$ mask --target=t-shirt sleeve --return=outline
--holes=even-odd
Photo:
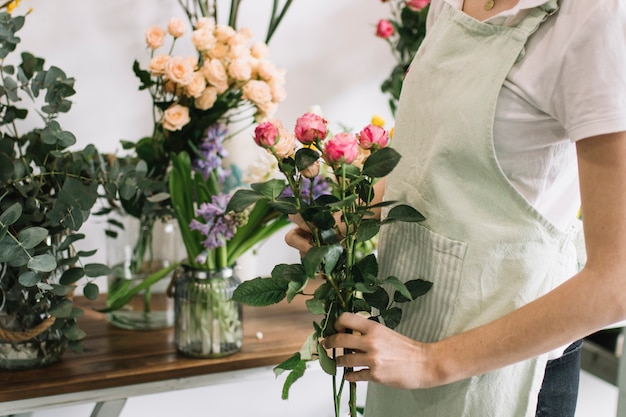
[[[588,13],[583,21],[579,21],[574,25],[569,44],[565,45],[563,60],[559,70],[556,85],[552,97],[552,105],[558,119],[562,121],[572,141],[578,140],[603,134],[626,131],[626,0],[599,0],[592,9],[587,9]],[[566,19],[571,17],[564,14],[558,17]]]

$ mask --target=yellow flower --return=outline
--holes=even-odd
[[[394,132],[394,128],[392,127],[389,132],[390,139],[394,138],[393,137]]]
[[[12,0],[7,6],[7,12],[10,14],[19,4],[21,0]]]
[[[378,127],[382,127],[385,125],[385,121],[382,117],[378,115],[374,115],[371,120],[371,124]]]

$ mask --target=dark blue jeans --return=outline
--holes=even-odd
[[[544,378],[538,398],[538,404],[536,413],[536,417],[574,417],[575,413],[579,387],[580,367],[580,353],[582,345],[582,339],[570,345],[565,351],[562,357],[548,361]]]

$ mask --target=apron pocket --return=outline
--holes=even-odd
[[[452,240],[437,234],[418,224],[410,223],[395,223],[382,227],[379,244],[380,269],[379,273],[380,277],[394,276],[404,282],[418,278],[432,282],[433,286],[430,292],[414,301],[400,304],[403,311],[402,321],[396,330],[404,335],[423,342],[433,342],[441,339],[445,334],[453,314],[459,288],[463,262],[467,247],[466,243]]]

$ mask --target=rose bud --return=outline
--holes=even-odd
[[[322,117],[309,111],[298,118],[296,122],[295,131],[296,138],[303,144],[309,144],[314,143],[318,140],[323,140],[327,134],[327,121]]]

